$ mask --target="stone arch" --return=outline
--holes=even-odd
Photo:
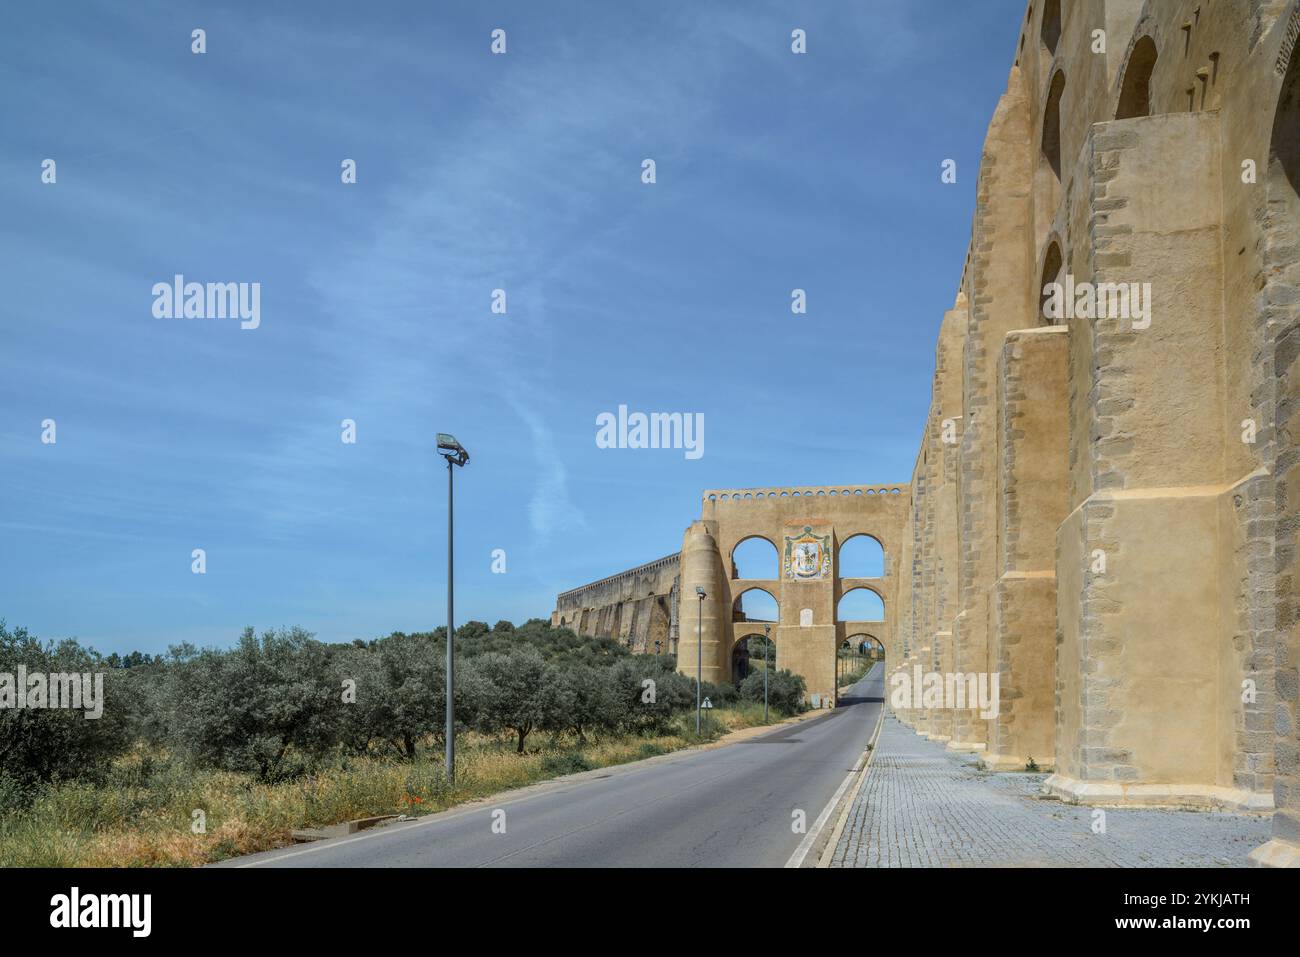
[[[837,686],[842,694],[850,682],[858,680],[869,671],[874,661],[884,659],[883,642],[868,633],[856,631],[839,643],[836,655]],[[880,654],[868,654],[867,649],[879,645]]]
[[[865,648],[878,647],[880,658],[884,658],[885,648],[884,641],[874,634],[855,630],[854,634],[846,636],[841,646],[847,646],[855,650],[861,651]]]
[[[775,625],[780,619],[780,601],[768,588],[754,585],[742,589],[736,593],[733,602],[733,622],[769,622]],[[767,597],[774,608],[773,617],[755,618],[746,616],[743,611],[744,597],[754,593],[758,593]],[[758,604],[766,606],[767,603],[760,600]]]
[[[1131,48],[1124,68],[1115,118],[1126,119],[1151,115],[1151,79],[1158,57],[1158,52],[1154,39],[1149,35],[1143,35]]]
[[[779,578],[780,559],[778,547],[767,535],[760,533],[748,534],[736,542],[731,551],[729,558],[729,566],[732,579],[742,578],[775,580]],[[755,569],[753,565],[761,565],[760,570],[765,570],[763,574],[748,574]],[[741,570],[742,563],[747,566],[743,574]]]
[[[1045,0],[1040,30],[1040,40],[1048,58],[1055,56],[1062,30],[1061,5],[1059,0]]]
[[[1064,70],[1057,69],[1052,76],[1044,106],[1042,124],[1041,153],[1048,166],[1052,171],[1058,184],[1062,181],[1061,132],[1061,102],[1066,81]]]
[[[886,613],[884,597],[878,590],[868,585],[858,585],[842,593],[836,604],[836,621],[884,621]],[[864,616],[849,613],[855,611],[860,607],[864,607],[868,613]],[[868,597],[851,598],[859,593],[866,593]],[[849,600],[847,607],[845,600]]]
[[[839,543],[836,558],[836,573],[839,578],[873,578],[884,577],[885,569],[885,552],[883,544],[877,536],[866,532],[853,532]]]
[[[1038,314],[1041,325],[1052,325],[1065,321],[1049,318],[1046,314],[1046,302],[1049,296],[1045,291],[1048,284],[1059,281],[1064,264],[1062,251],[1057,237],[1053,236],[1050,240],[1044,254],[1040,271],[1039,294],[1039,307]]]
[[[737,625],[737,636],[730,649],[731,681],[737,687],[753,671],[755,666],[776,668],[776,650],[777,644],[774,638],[766,637],[761,630],[755,630],[751,627],[743,630]],[[767,656],[764,664],[765,650]]]

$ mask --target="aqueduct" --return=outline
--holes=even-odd
[[[1295,565],[1300,554],[1300,65],[1300,0],[1033,0],[1022,22],[1013,63],[983,146],[970,243],[951,306],[939,325],[931,402],[907,485],[710,491],[685,538],[666,603],[676,608],[678,666],[690,674],[700,635],[706,680],[725,680],[731,651],[753,626],[733,619],[734,598],[760,585],[778,600],[777,665],[803,674],[814,693],[833,689],[835,648],[861,624],[836,620],[837,601],[852,586],[871,588],[884,602],[883,640],[891,668],[1000,676],[1001,706],[995,718],[952,706],[898,708],[900,720],[954,750],[977,752],[991,769],[1052,768],[1048,788],[1069,802],[1217,807],[1273,815],[1273,839],[1250,855],[1255,863],[1300,866],[1300,614]],[[876,580],[839,577],[837,545],[860,532],[882,542],[887,566]],[[739,579],[729,564],[736,544],[758,534],[782,551],[776,579]],[[1138,288],[1146,300],[1141,313],[1097,313],[1086,296],[1105,288]],[[1081,291],[1085,314],[1049,315],[1056,284]],[[556,619],[572,616],[592,594],[580,589],[562,596]]]
[[[676,652],[681,670],[694,676],[698,659],[703,657],[702,679],[714,683],[734,681],[736,649],[750,637],[769,635],[775,649],[774,667],[800,673],[819,702],[835,700],[836,650],[849,636],[867,635],[890,647],[898,578],[892,556],[898,553],[910,503],[909,487],[896,484],[706,490],[702,497],[702,516],[686,530],[681,553],[560,594],[552,621],[585,634],[617,636],[639,652]],[[862,537],[877,543],[883,558],[871,576],[842,575],[841,552],[846,544]],[[774,558],[765,577],[745,577],[735,558],[738,547],[754,539],[768,543]],[[866,591],[875,596],[883,612],[869,619],[847,620],[840,616],[846,595]],[[740,610],[744,595],[765,592],[778,608],[774,620],[754,620]]]
[[[764,634],[763,623],[736,620],[735,603],[747,590],[761,589],[775,598],[779,615],[769,630],[776,649],[776,667],[803,675],[810,693],[822,700],[835,700],[837,649],[848,635],[866,631],[887,635],[892,627],[897,576],[891,556],[897,553],[909,503],[906,485],[709,490],[704,493],[702,515],[685,533],[682,552],[678,668],[693,675],[698,649],[702,650],[704,681],[730,681],[733,648],[750,635]],[[880,575],[865,579],[840,575],[840,546],[858,536],[868,536],[880,544],[885,558]],[[740,578],[733,556],[738,544],[757,537],[771,544],[779,557],[775,578]],[[885,610],[881,622],[841,621],[837,613],[844,594],[863,588],[878,596]],[[705,598],[697,598],[697,588],[704,589]]]

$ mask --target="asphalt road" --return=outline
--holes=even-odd
[[[809,832],[857,761],[877,723],[883,697],[883,667],[878,663],[867,676],[844,692],[839,707],[819,717],[723,747],[677,754],[596,772],[517,793],[507,792],[496,800],[354,835],[235,859],[221,866],[294,867],[566,867],[784,867],[805,837],[792,829],[793,811],[803,810]],[[505,834],[493,832],[494,810],[505,811]]]

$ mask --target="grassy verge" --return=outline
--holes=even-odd
[[[537,737],[523,756],[515,753],[513,743],[473,734],[460,738],[455,788],[446,787],[441,753],[431,742],[413,763],[378,757],[349,758],[297,780],[265,785],[246,775],[213,771],[191,771],[159,754],[138,752],[118,761],[105,783],[67,782],[44,789],[29,808],[0,817],[0,867],[143,866],[191,866],[287,845],[292,829],[323,826],[362,817],[386,814],[422,815],[565,774],[626,763],[711,741],[730,731],[762,724],[762,704],[745,703],[712,711],[701,736],[694,736],[693,715],[683,717],[674,731],[665,735],[592,737],[583,745],[573,739]],[[193,834],[197,811],[202,812],[203,832]]]

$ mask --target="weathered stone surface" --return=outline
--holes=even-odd
[[[676,650],[677,605],[680,555],[674,554],[575,589],[559,594],[551,620],[553,626],[570,628],[580,635],[616,638],[637,653],[669,653]]]
[[[830,489],[711,492],[688,540],[700,553],[680,589],[689,599],[697,583],[720,595],[721,606],[705,612],[706,677],[721,677],[738,632],[727,610],[745,584],[727,576],[731,550],[744,535],[761,534],[777,545],[792,522],[822,523],[839,542],[852,530],[878,535],[890,561],[879,589],[887,610],[881,637],[892,672],[997,673],[1004,698],[996,718],[950,702],[897,705],[898,720],[958,750],[982,751],[990,767],[1052,761],[1051,788],[1072,801],[1275,808],[1272,839],[1254,858],[1268,864],[1300,862],[1300,540],[1300,56],[1300,0],[1202,1],[1077,0],[1029,5],[1017,54],[984,143],[970,243],[954,301],[940,328],[931,400],[910,482],[882,498]],[[834,610],[845,583],[762,582],[779,593],[778,664],[802,672],[816,694],[831,688],[834,647],[844,636]]]

